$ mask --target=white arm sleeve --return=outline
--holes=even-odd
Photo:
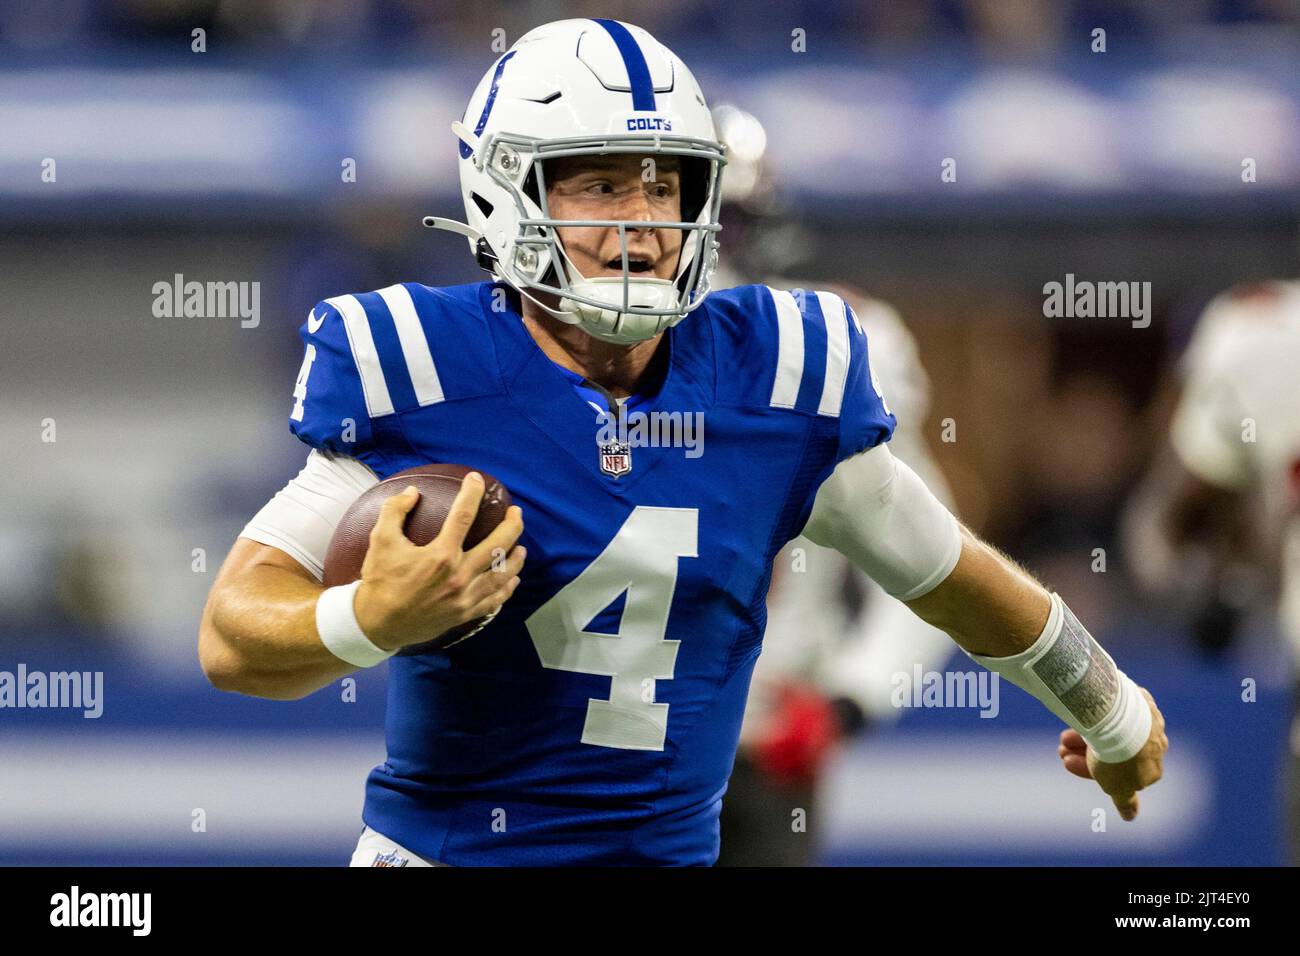
[[[888,594],[904,601],[916,599],[936,587],[954,569],[961,551],[961,538],[957,520],[908,466],[893,456],[887,445],[882,444],[841,462],[819,490],[804,535],[817,544],[834,548],[873,578]]]
[[[366,490],[380,480],[368,466],[353,458],[312,449],[303,469],[258,512],[244,528],[240,536],[277,548],[294,558],[319,580],[323,580],[324,561],[334,530],[350,505]]]
[[[865,596],[864,609],[848,627],[844,640],[836,643],[833,652],[821,659],[819,684],[834,696],[852,698],[864,712],[876,722],[896,721],[905,711],[894,704],[897,674],[913,675],[918,666],[923,674],[941,670],[958,649],[949,635],[921,619],[900,601],[887,595],[880,586],[860,569],[853,568]],[[917,428],[900,426],[889,443],[890,452],[905,462],[945,506],[951,507],[952,493]]]

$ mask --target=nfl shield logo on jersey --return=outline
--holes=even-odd
[[[632,466],[630,444],[622,442],[613,441],[599,444],[601,471],[615,478],[630,473]]]
[[[409,863],[409,858],[402,856],[396,850],[386,853],[377,852],[374,861],[371,865],[373,867],[406,867]]]

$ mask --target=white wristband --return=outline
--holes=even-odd
[[[316,624],[321,641],[331,653],[342,660],[357,667],[371,667],[386,660],[397,652],[382,649],[369,640],[357,622],[354,609],[355,594],[362,582],[358,580],[349,584],[332,587],[323,591],[316,605]]]
[[[1116,763],[1130,759],[1140,751],[1149,737],[1152,719],[1150,709],[1137,684],[1117,668],[1113,660],[1080,623],[1058,595],[1053,593],[1048,621],[1038,639],[1027,649],[1009,657],[989,657],[966,652],[974,661],[1004,677],[1036,697],[1072,728],[1076,729],[1101,761]]]

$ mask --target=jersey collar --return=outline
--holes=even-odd
[[[600,471],[594,409],[573,387],[571,373],[548,358],[530,334],[508,294],[505,310],[493,310],[494,291],[501,283],[484,282],[479,296],[495,345],[504,385],[519,411],[614,494],[623,495],[640,483],[642,478],[671,456],[684,456],[684,449],[667,447],[634,447],[632,472],[616,479]],[[658,392],[634,407],[637,412],[671,411],[704,413],[707,434],[708,414],[713,404],[713,381],[699,370],[712,368],[712,362],[693,361],[701,343],[700,336],[686,334],[686,323],[707,321],[703,315],[694,315],[665,333],[670,351],[665,378]]]

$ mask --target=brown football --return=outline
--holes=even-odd
[[[413,485],[420,491],[420,498],[407,517],[403,529],[409,539],[417,545],[428,544],[439,533],[465,476],[476,469],[484,477],[485,491],[476,519],[465,538],[465,549],[478,545],[503,519],[512,503],[508,490],[496,479],[482,470],[451,464],[432,464],[415,467],[395,474],[365,491],[348,509],[333,534],[325,561],[324,583],[327,588],[359,579],[368,547],[370,534],[385,500]],[[429,641],[403,648],[397,653],[407,655],[445,649],[469,636],[491,618],[485,617],[461,625]]]

